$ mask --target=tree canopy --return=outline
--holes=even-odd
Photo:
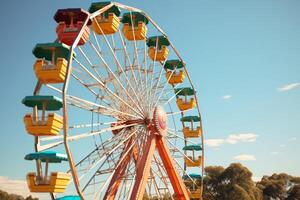
[[[279,174],[274,174],[271,176],[264,176],[259,182],[255,183],[252,179],[252,174],[250,170],[244,166],[239,163],[232,163],[229,167],[225,168],[218,166],[210,166],[205,168],[204,187],[203,200],[300,200],[300,177],[294,177],[283,173]]]
[[[34,198],[31,196],[29,196],[25,198],[19,195],[13,194],[8,194],[7,192],[0,190],[0,200],[38,200],[38,198]]]

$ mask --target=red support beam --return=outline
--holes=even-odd
[[[115,171],[108,187],[108,189],[105,194],[104,199],[110,200],[114,200],[121,182],[122,178],[123,177],[128,165],[131,158],[132,152],[132,150],[128,150],[131,148],[132,143],[131,139],[126,145],[123,152],[126,152],[120,156],[120,159],[118,163],[119,163]]]
[[[190,200],[189,194],[182,180],[177,172],[167,145],[166,144],[163,137],[154,133],[149,136],[147,141],[143,149],[143,155],[137,166],[136,178],[135,179],[135,184],[133,188],[130,200],[142,200],[145,191],[145,187],[148,180],[149,175],[151,166],[151,163],[156,147],[158,151],[171,183],[174,190],[174,198],[177,200]]]
[[[156,145],[156,139],[154,134],[151,134],[147,139],[146,144],[144,145],[143,150],[142,149],[143,154],[139,161],[138,159],[136,171],[135,183],[132,190],[130,200],[142,200],[145,191],[145,187],[148,180],[149,175],[151,166],[151,162],[155,151]]]
[[[171,182],[172,186],[174,190],[174,198],[177,200],[186,200],[190,199],[189,196],[188,192],[182,180],[176,170],[172,157],[163,137],[159,135],[157,135],[156,138],[156,146],[166,171]]]

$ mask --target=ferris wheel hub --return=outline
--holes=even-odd
[[[156,133],[157,133],[162,136],[166,136],[167,132],[167,115],[163,108],[161,106],[157,106],[154,110],[153,119],[154,126]]]

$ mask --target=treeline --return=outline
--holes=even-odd
[[[265,176],[258,182],[254,182],[252,179],[252,172],[247,168],[239,163],[234,163],[226,168],[219,166],[210,166],[205,168],[204,186],[203,195],[203,200],[300,200],[300,177],[295,177],[284,173],[276,174],[269,176]],[[0,190],[0,200],[38,200],[38,198],[34,198],[30,196],[26,198],[18,195],[10,194]],[[167,194],[161,199],[165,200],[172,199],[170,194]],[[143,199],[147,199],[155,200],[160,199],[154,197],[150,198],[145,195]]]
[[[31,196],[29,196],[25,198],[19,195],[13,194],[8,194],[7,192],[0,190],[0,200],[38,200],[38,198],[34,198]]]
[[[218,166],[210,166],[205,168],[206,174],[204,179],[204,183],[203,200],[300,200],[300,177],[294,177],[284,173],[276,174],[269,176],[264,176],[260,181],[255,183],[252,179],[252,174],[250,170],[244,166],[238,163],[232,163],[229,167],[225,168]]]

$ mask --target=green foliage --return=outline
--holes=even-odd
[[[264,200],[280,199],[300,199],[299,196],[299,188],[300,178],[291,176],[284,173],[280,173],[282,174],[274,174],[271,176],[264,176],[261,181],[257,183],[257,187],[262,190],[263,194]]]
[[[0,200],[38,200],[38,198],[34,198],[31,196],[27,196],[29,197],[25,198],[19,195],[13,194],[9,194],[6,192],[0,190]]]
[[[225,168],[218,166],[210,166],[205,168],[204,186],[203,199],[206,200],[300,200],[300,177],[294,177],[283,173],[279,174],[274,174],[271,176],[264,176],[258,183],[254,183],[252,179],[252,175],[251,171],[244,166],[238,163],[234,163],[225,169]]]
[[[252,175],[251,171],[247,168],[238,163],[232,163],[229,167],[225,169],[219,166],[215,167],[208,167],[205,169],[206,173],[204,180],[204,199],[225,200],[262,200],[262,196],[261,191],[257,189],[252,179]]]
[[[291,188],[288,192],[288,195],[287,200],[299,200],[300,198],[300,185],[295,185],[295,186]]]

